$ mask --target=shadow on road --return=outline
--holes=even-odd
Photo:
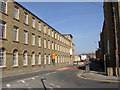
[[[89,63],[89,67],[90,71],[103,72],[104,72],[103,68],[98,64],[94,62],[90,62],[92,63]],[[83,67],[79,66],[81,67],[77,67],[82,70],[86,70],[86,65],[82,66]]]

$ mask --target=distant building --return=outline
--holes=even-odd
[[[24,70],[31,69],[31,70],[38,69],[42,67],[46,67],[53,64],[52,63],[53,53],[55,53],[55,63],[58,64],[71,63],[74,59],[74,46],[75,46],[72,42],[72,38],[73,38],[71,34],[67,35],[63,35],[39,18],[17,2],[6,2],[3,0],[2,0],[0,4],[0,15],[3,17],[0,17],[0,42],[2,43],[0,46],[0,68],[1,68],[3,72],[8,72]]]
[[[95,51],[97,52],[95,53],[96,55],[96,60],[100,60],[100,57],[101,53],[99,49]]]
[[[75,55],[75,60],[73,61],[80,61],[80,56],[76,55]]]

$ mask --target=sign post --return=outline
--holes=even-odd
[[[52,52],[52,62],[54,66],[55,64],[56,52]]]

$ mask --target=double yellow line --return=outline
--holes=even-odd
[[[120,82],[120,81],[112,80],[101,80],[95,79],[84,77],[83,78],[82,74],[77,74],[77,78],[78,77],[82,79],[92,80],[96,81],[107,82]]]

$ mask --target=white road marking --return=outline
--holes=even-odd
[[[50,73],[45,74],[48,75],[52,73]]]
[[[59,86],[57,86],[57,88],[62,88]]]
[[[50,72],[52,73],[48,73],[45,75],[49,75],[55,73],[57,72]]]
[[[55,86],[54,84],[50,83],[50,85]]]
[[[35,78],[30,78],[33,80],[35,80]]]
[[[38,76],[35,76],[36,79]]]
[[[19,82],[23,82],[24,84],[24,81],[29,80],[35,80],[35,78],[39,77],[37,76],[29,78],[28,78],[21,80],[16,81]]]
[[[12,86],[10,84],[6,84],[7,88],[8,87]]]
[[[25,83],[25,81],[23,80],[20,81],[23,83]]]
[[[51,73],[55,73],[57,72],[53,72]]]

